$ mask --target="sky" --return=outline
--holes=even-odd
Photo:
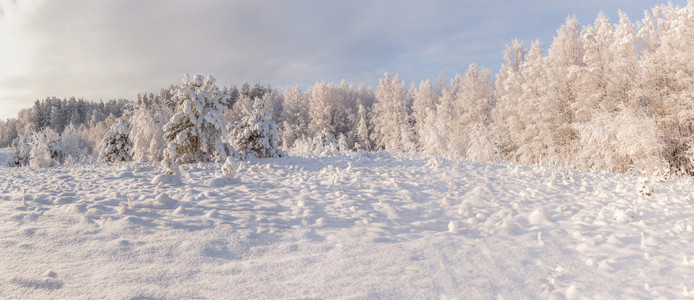
[[[180,82],[184,74],[212,74],[220,86],[240,86],[243,82],[270,84],[278,90],[294,84],[304,89],[318,81],[338,82],[344,80],[355,85],[364,84],[375,87],[386,72],[399,75],[408,85],[427,79],[436,79],[443,73],[450,77],[464,72],[470,64],[476,63],[497,72],[501,68],[504,46],[516,37],[528,47],[533,40],[540,39],[547,47],[566,16],[575,15],[582,24],[591,24],[602,10],[614,24],[618,21],[618,10],[622,10],[635,22],[643,18],[643,12],[657,4],[650,0],[528,0],[524,1],[480,0],[403,1],[399,0],[362,1],[312,0],[273,1],[151,0],[0,0],[0,120],[15,116],[20,109],[31,106],[36,99],[74,97],[97,101],[118,98],[134,99],[141,91],[158,93],[160,89]],[[677,6],[685,6],[686,0],[672,1]]]

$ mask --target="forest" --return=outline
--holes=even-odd
[[[293,85],[281,91],[262,84],[220,87],[213,76],[185,75],[181,83],[164,88],[157,93],[142,93],[133,100],[121,99],[98,103],[81,99],[46,98],[21,111],[16,118],[0,121],[0,147],[13,147],[11,166],[48,167],[60,164],[99,160],[111,162],[132,161],[161,163],[172,173],[179,163],[224,162],[227,158],[272,157],[288,154],[330,155],[351,151],[384,151],[461,160],[534,164],[555,164],[577,169],[655,174],[664,177],[694,174],[694,4],[680,8],[668,5],[655,6],[636,22],[620,11],[618,21],[612,22],[602,13],[591,24],[584,25],[570,15],[547,47],[538,41],[525,45],[517,40],[510,41],[503,54],[504,63],[498,73],[473,64],[462,74],[407,84],[396,75],[385,74],[375,89],[362,85],[356,87],[347,83],[318,82],[305,89]]]

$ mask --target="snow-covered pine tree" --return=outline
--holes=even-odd
[[[175,91],[173,98],[177,106],[175,113],[163,128],[166,141],[174,143],[176,147],[175,161],[179,163],[210,162],[221,162],[225,160],[227,155],[222,137],[226,135],[226,119],[221,116],[226,107],[219,102],[227,102],[224,98],[230,96],[225,94],[216,86],[214,77],[210,76],[204,77],[196,74],[192,79],[186,74],[181,85]]]
[[[361,104],[359,104],[358,109],[358,118],[359,118],[357,126],[353,131],[354,141],[354,150],[363,150],[370,151],[372,147],[371,141],[369,138],[370,134],[366,108]]]
[[[127,122],[121,118],[116,124],[114,124],[104,137],[100,144],[99,151],[100,149],[99,159],[110,163],[131,161],[132,159],[131,153],[132,149],[132,143],[129,136],[130,132],[129,126]]]
[[[243,114],[241,122],[234,128],[232,129],[231,138],[235,143],[240,156],[244,159],[250,157],[264,158],[277,157],[281,155],[281,153],[277,146],[278,136],[276,123],[272,119],[271,113],[266,106],[266,101],[262,98],[257,98],[252,101],[252,105],[243,107]]]

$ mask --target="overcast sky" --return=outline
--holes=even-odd
[[[118,98],[135,98],[138,92],[156,92],[173,83],[178,84],[185,73],[215,75],[220,86],[240,85],[245,81],[267,83],[279,88],[297,84],[303,89],[317,81],[345,81],[356,84],[363,83],[375,87],[384,72],[397,73],[407,84],[425,79],[436,79],[442,71],[450,75],[464,72],[471,63],[477,63],[498,73],[502,60],[502,52],[511,39],[518,38],[527,45],[539,38],[547,47],[566,16],[573,14],[584,24],[591,24],[600,11],[605,12],[613,23],[618,21],[617,12],[620,8],[634,21],[641,20],[644,10],[652,7],[655,2],[642,0],[513,0],[405,1],[401,0],[345,1],[293,1],[121,0],[0,0],[0,119],[14,117],[19,110],[49,96],[63,98],[73,96],[94,100]],[[679,0],[674,5],[685,5],[687,0]]]

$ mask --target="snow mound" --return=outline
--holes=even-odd
[[[543,207],[539,207],[533,211],[528,215],[528,220],[529,224],[534,225],[550,225],[554,224],[551,219],[549,212]]]
[[[613,217],[614,221],[617,223],[623,224],[630,223],[634,221],[635,221],[637,215],[631,211],[625,211],[618,209],[619,210],[615,210]]]
[[[223,187],[231,184],[233,180],[225,176],[220,176],[211,180],[209,186],[212,187]]]
[[[160,184],[177,185],[182,185],[182,183],[181,179],[177,176],[169,174],[159,174],[152,179],[151,183],[156,185]]]
[[[152,202],[152,204],[156,207],[160,207],[164,208],[173,206],[176,202],[177,201],[173,199],[166,193],[160,193]]]

